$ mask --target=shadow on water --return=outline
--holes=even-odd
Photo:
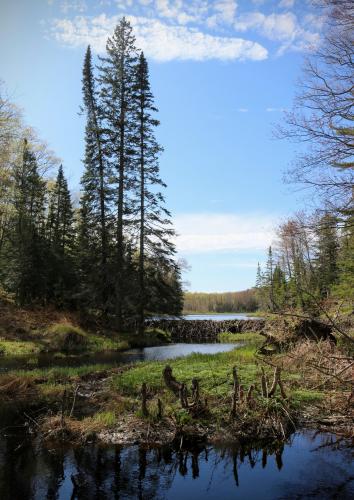
[[[168,446],[151,449],[141,446],[133,446],[122,448],[118,446],[102,447],[94,444],[77,447],[46,447],[35,441],[22,441],[13,428],[10,433],[2,433],[0,455],[0,496],[2,500],[13,499],[132,499],[163,499],[246,498],[255,499],[334,498],[347,499],[354,497],[353,451],[347,448],[341,449],[335,445],[335,438],[329,434],[318,434],[308,431],[294,434],[287,444],[276,443],[269,446],[237,446],[231,447],[203,446],[180,449]]]

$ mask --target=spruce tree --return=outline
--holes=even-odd
[[[36,300],[44,301],[46,294],[46,265],[47,261],[45,237],[45,221],[44,216],[46,188],[45,184],[38,171],[37,160],[25,138],[23,145],[22,161],[14,170],[14,215],[13,222],[14,232],[11,245],[9,249],[9,264],[8,286],[15,291],[18,302],[22,305],[28,304]]]
[[[84,226],[80,230],[81,237],[79,240],[81,245],[80,254],[83,259],[82,266],[87,269],[84,273],[86,281],[83,285],[86,296],[91,296],[91,300],[100,311],[107,312],[109,299],[109,251],[110,229],[111,171],[107,156],[106,145],[102,121],[102,112],[99,101],[93,69],[91,50],[89,45],[84,60],[82,84],[84,110],[86,117],[85,140],[85,156],[84,160],[85,170],[81,181],[82,189],[80,224]],[[90,244],[84,235],[90,233],[91,240]],[[91,268],[92,277],[88,268]]]
[[[315,262],[317,274],[317,279],[319,291],[321,297],[328,297],[331,289],[336,283],[338,279],[338,255],[339,245],[337,231],[337,225],[336,218],[331,214],[327,214],[320,219],[316,232],[317,236],[316,261]]]
[[[148,295],[146,288],[147,273],[145,268],[146,258],[154,262],[156,267],[164,272],[155,277],[162,282],[153,284],[150,278],[150,292],[155,286],[155,292],[162,304],[163,299],[173,294],[173,287],[178,285],[178,275],[173,258],[175,250],[170,238],[175,235],[171,225],[170,214],[164,205],[165,199],[160,191],[160,187],[166,187],[165,183],[161,180],[159,172],[159,153],[163,150],[156,141],[155,128],[160,124],[155,115],[158,111],[154,103],[154,99],[150,86],[148,65],[143,53],[141,52],[135,73],[133,98],[134,108],[134,122],[136,130],[135,144],[136,152],[136,169],[134,173],[135,199],[134,210],[138,215],[135,223],[138,227],[139,243],[138,283],[139,289],[138,318],[139,331],[142,332],[144,328],[145,314],[149,306]],[[159,286],[163,288],[160,293],[156,293]],[[168,274],[170,279],[165,280]],[[157,303],[154,307],[156,312]]]
[[[125,274],[125,253],[127,236],[124,231],[128,226],[128,219],[131,214],[129,191],[131,184],[132,173],[134,169],[133,161],[134,143],[134,121],[132,97],[137,56],[135,45],[135,40],[130,23],[123,17],[116,28],[112,37],[108,38],[106,46],[106,56],[101,58],[101,64],[99,68],[100,96],[101,109],[105,127],[107,146],[107,152],[115,175],[116,191],[115,199],[116,211],[116,279],[115,286],[116,304],[115,311],[117,329],[122,328],[123,322],[125,285],[129,279]]]
[[[334,288],[334,293],[336,297],[346,301],[353,309],[354,299],[354,215],[353,204],[347,216],[342,233],[341,243],[338,258],[338,283]]]
[[[74,251],[75,244],[74,223],[74,216],[68,184],[63,172],[63,168],[60,164],[56,180],[49,197],[49,204],[47,221],[46,225],[47,233],[47,237],[50,247],[50,255],[48,259],[50,266],[49,293],[51,298],[59,307],[70,303],[75,286]]]
[[[62,164],[59,167],[55,184],[50,195],[47,223],[47,236],[52,246],[60,253],[71,252],[74,244],[73,221],[73,210],[71,200],[70,192],[68,188],[67,180],[64,176]]]

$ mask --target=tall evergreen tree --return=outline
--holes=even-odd
[[[15,212],[13,222],[14,232],[9,252],[10,272],[8,279],[9,288],[15,291],[18,302],[22,305],[30,303],[36,299],[44,301],[46,293],[46,247],[44,233],[45,228],[44,209],[46,189],[45,184],[38,171],[37,160],[30,148],[27,140],[24,140],[23,147],[22,162],[15,168],[14,175],[15,184],[14,203]]]
[[[350,210],[348,210],[347,216],[344,228],[342,232],[342,235],[338,258],[338,283],[334,288],[335,296],[345,300],[353,307],[354,303],[354,214],[353,203]]]
[[[111,171],[107,158],[106,144],[103,130],[102,115],[93,70],[91,50],[89,45],[84,60],[82,84],[84,109],[86,115],[84,172],[81,182],[83,192],[81,202],[81,215],[80,224],[85,225],[80,230],[81,236],[90,232],[91,243],[86,239],[80,238],[81,245],[80,254],[86,263],[82,262],[83,266],[87,265],[85,274],[86,280],[84,287],[86,295],[90,297],[93,304],[104,312],[108,310],[109,266],[110,229]]]
[[[338,278],[338,255],[339,245],[337,231],[337,222],[335,217],[331,214],[327,214],[320,219],[316,232],[317,234],[316,263],[317,279],[319,291],[321,297],[328,297],[331,289],[336,283]]]
[[[138,214],[137,222],[139,237],[139,259],[138,272],[139,294],[138,312],[139,319],[138,323],[140,332],[144,330],[145,311],[148,305],[146,290],[146,276],[145,263],[146,255],[158,260],[155,265],[159,266],[164,262],[165,266],[172,265],[171,258],[174,253],[174,248],[169,239],[175,234],[171,228],[170,214],[164,207],[164,197],[158,189],[165,186],[160,177],[159,172],[158,158],[161,148],[155,138],[154,130],[160,123],[154,116],[157,111],[154,102],[154,98],[150,88],[148,65],[143,53],[141,52],[135,74],[133,100],[134,104],[136,133],[136,154],[137,168],[135,174],[136,197],[134,211]]]
[[[74,249],[75,245],[74,222],[74,216],[68,184],[63,172],[63,168],[60,164],[56,180],[49,197],[49,204],[47,221],[46,225],[47,233],[47,239],[50,246],[50,256],[48,256],[48,265],[50,266],[49,277],[49,288],[48,292],[49,298],[53,300],[59,306],[70,304],[72,295],[76,284],[74,264]]]
[[[73,225],[73,211],[70,194],[66,178],[64,176],[62,164],[60,165],[58,171],[57,178],[51,193],[50,196],[47,223],[47,237],[53,247],[55,247],[56,251],[61,253],[73,251],[72,250],[74,242]]]
[[[128,280],[125,274],[125,249],[126,239],[125,230],[128,224],[128,218],[131,214],[129,191],[133,169],[134,135],[134,119],[132,98],[137,54],[134,37],[130,23],[124,17],[116,27],[112,37],[108,38],[106,46],[106,57],[101,58],[99,81],[101,85],[100,96],[102,115],[104,119],[109,159],[115,172],[117,191],[115,199],[116,207],[116,280],[115,286],[116,292],[116,319],[117,327],[121,328],[123,323],[125,284]]]

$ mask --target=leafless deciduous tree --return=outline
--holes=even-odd
[[[341,213],[351,209],[353,201],[354,169],[354,17],[354,2],[350,0],[320,0],[316,2],[324,21],[321,42],[306,59],[302,77],[292,111],[286,114],[285,125],[279,127],[276,132],[278,137],[290,139],[303,144],[295,166],[287,173],[286,180],[302,184],[309,187],[314,187],[318,195],[326,204],[326,208]]]

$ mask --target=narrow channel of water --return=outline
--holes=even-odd
[[[164,499],[173,500],[226,499],[237,498],[257,500],[296,499],[354,499],[353,451],[348,449],[335,449],[326,445],[336,439],[329,434],[318,434],[308,431],[296,433],[286,445],[235,447],[203,446],[181,450],[168,446],[152,449],[141,446],[121,447],[101,447],[93,444],[79,447],[45,447],[28,442],[19,446],[18,439],[10,433],[5,441],[1,437],[0,458],[0,498],[4,500],[11,499],[53,499],[66,500],[71,498],[86,499]]]
[[[231,313],[227,314],[221,313],[219,314],[188,314],[184,315],[181,319],[188,320],[207,320],[217,321],[238,320],[257,320],[262,319],[258,317],[254,317],[241,313]]]
[[[86,365],[104,365],[119,366],[124,364],[128,364],[140,361],[173,359],[193,353],[214,354],[229,351],[240,347],[244,344],[243,342],[230,344],[224,343],[218,344],[214,343],[194,344],[188,344],[182,343],[138,349],[132,349],[121,352],[117,352],[111,351],[98,353],[91,355],[63,356],[59,357],[52,354],[45,353],[37,355],[29,356],[4,357],[0,359],[0,373],[16,369],[27,369],[44,368],[60,366],[69,366],[76,367]]]

